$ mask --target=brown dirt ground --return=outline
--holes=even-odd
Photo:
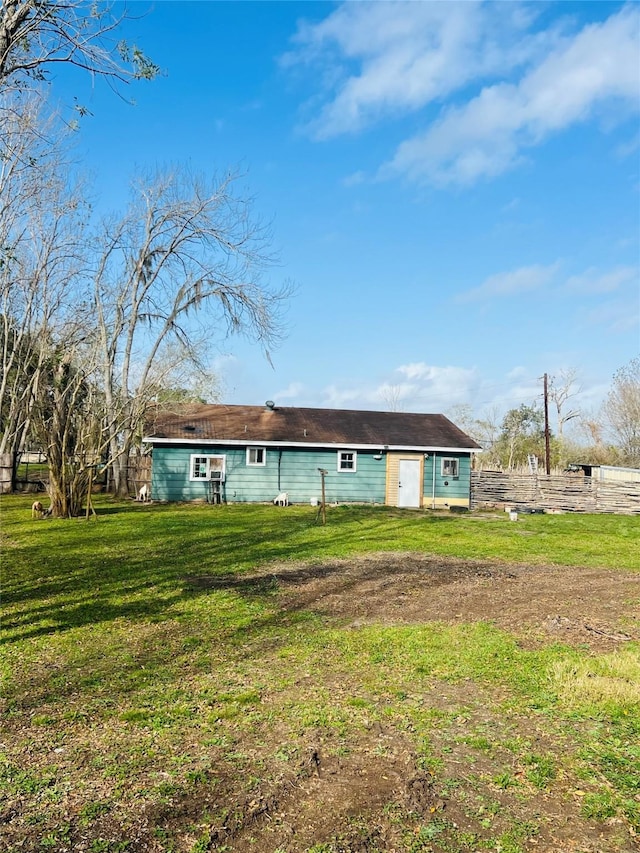
[[[312,609],[328,615],[352,621],[353,625],[372,623],[393,625],[433,621],[458,622],[489,621],[520,638],[526,645],[557,641],[575,645],[584,643],[594,650],[609,650],[626,641],[640,637],[640,574],[599,569],[556,566],[531,566],[408,554],[380,554],[353,560],[334,561],[329,564],[287,568],[270,572],[282,587],[282,607]]]
[[[228,722],[242,766],[222,748],[211,747],[211,772],[163,803],[141,800],[97,818],[89,829],[71,816],[69,844],[56,850],[116,853],[215,851],[234,853],[302,853],[311,849],[341,853],[460,853],[481,850],[551,853],[629,853],[639,849],[633,831],[621,820],[589,821],[580,816],[587,783],[569,775],[559,775],[550,787],[538,791],[527,779],[527,768],[507,743],[521,738],[536,754],[562,754],[564,742],[571,752],[571,730],[535,714],[500,715],[500,690],[469,681],[422,686],[421,705],[449,714],[447,729],[435,727],[430,746],[443,763],[434,775],[422,768],[411,726],[401,729],[382,713],[359,729],[352,727],[347,745],[330,728],[296,734],[277,720],[284,699],[307,701],[320,686],[312,674],[290,687],[290,697],[273,697],[273,724],[256,733]],[[252,576],[222,581],[206,576],[186,579],[191,587],[205,589],[222,585],[257,591],[277,585],[277,600],[283,611],[312,610],[354,631],[367,624],[402,625],[437,621],[446,623],[489,621],[513,635],[523,647],[534,648],[556,641],[597,652],[609,652],[640,636],[640,574],[599,569],[516,565],[485,561],[469,561],[404,553],[311,564],[272,566]],[[0,840],[0,851],[45,850],[31,833],[14,832]],[[333,683],[323,675],[322,690],[357,696],[357,685],[344,683],[344,674],[336,673]],[[511,831],[516,820],[521,828],[520,837],[489,846],[481,842]],[[485,732],[492,746],[484,750],[469,745],[469,733]],[[284,743],[291,749],[291,761],[285,765],[274,757]],[[9,826],[22,807],[16,803],[0,815]],[[507,770],[515,785],[502,787],[495,780]],[[94,846],[99,837],[106,846]]]
[[[556,780],[551,790],[535,791],[526,781],[526,769],[505,749],[474,753],[464,741],[466,733],[485,727],[496,741],[522,737],[540,754],[560,751],[564,735],[530,719],[495,719],[496,691],[467,681],[460,685],[442,684],[423,700],[427,705],[450,712],[461,707],[458,737],[443,739],[445,763],[437,778],[420,769],[410,733],[374,722],[343,755],[328,733],[318,732],[298,765],[277,789],[272,786],[239,806],[233,822],[223,827],[212,848],[244,853],[259,851],[298,853],[331,840],[334,853],[358,853],[408,850],[407,830],[413,823],[416,841],[412,850],[439,853],[476,849],[488,824],[492,838],[509,831],[515,817],[523,827],[532,819],[539,828],[513,841],[522,850],[550,853],[603,853],[639,850],[634,834],[618,820],[597,824],[579,816],[584,791],[577,779]],[[489,621],[518,638],[521,646],[534,648],[554,641],[607,653],[640,635],[640,575],[601,569],[519,565],[445,558],[408,553],[376,555],[327,563],[273,567],[238,582],[245,588],[276,580],[283,610],[313,610],[354,630],[368,624],[401,625],[437,621],[446,623]],[[506,767],[512,772],[518,788],[502,791],[494,780]],[[498,804],[498,815],[481,821],[486,802]],[[339,691],[345,687],[338,673],[334,684],[323,682],[326,689]],[[196,586],[218,585],[210,578],[190,578]],[[451,789],[437,789],[446,778],[456,780]],[[435,828],[431,841],[421,835],[429,824]],[[477,839],[462,847],[465,829]]]

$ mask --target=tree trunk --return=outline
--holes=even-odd
[[[127,464],[128,460],[128,454],[120,453],[112,451],[112,461],[111,465],[113,486],[112,489],[113,493],[116,497],[123,498],[129,497],[129,491],[127,479],[128,468]]]
[[[47,455],[49,466],[51,512],[54,517],[72,518],[81,514],[88,483],[88,472],[86,462],[78,452],[78,434],[76,419],[82,419],[81,407],[77,398],[82,385],[82,377],[76,373],[70,363],[71,359],[68,355],[62,357],[53,372],[52,391],[52,411],[49,429]]]

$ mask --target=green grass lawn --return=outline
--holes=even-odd
[[[506,563],[640,571],[640,517],[531,514],[511,523],[504,514],[464,515],[355,507],[331,507],[324,527],[311,507],[139,505],[97,500],[95,520],[31,520],[29,497],[7,496],[0,503],[3,544],[2,695],[4,724],[0,750],[0,791],[5,825],[0,851],[271,851],[424,851],[633,850],[640,828],[640,646],[632,641],[609,653],[550,642],[531,646],[485,620],[452,623],[444,612],[440,621],[405,626],[388,621],[354,627],[311,608],[283,608],[277,582],[243,583],[241,578],[269,566],[324,562],[376,552],[413,552]],[[354,807],[328,815],[331,806],[318,807],[327,787],[349,781]],[[396,797],[399,780],[412,773],[431,794],[418,799]],[[296,833],[288,835],[294,790],[298,799]],[[313,760],[332,774],[313,774]]]

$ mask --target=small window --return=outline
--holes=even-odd
[[[266,463],[266,449],[263,447],[248,447],[246,453],[246,462],[247,466],[264,466]]]
[[[191,475],[192,479],[207,479],[207,457],[192,456],[191,459]]]
[[[357,453],[354,451],[338,451],[337,471],[342,472],[356,472],[356,467]]]
[[[208,456],[192,455],[190,458],[190,480],[211,480],[224,481],[225,477],[225,456]]]
[[[459,477],[459,460],[455,458],[443,458],[441,471],[442,477],[446,477],[456,479]]]

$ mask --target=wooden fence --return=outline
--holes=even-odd
[[[46,468],[46,460],[35,462],[27,461],[20,464],[17,469],[17,475],[14,477],[13,458],[11,454],[0,455],[0,494],[9,493],[13,490],[20,492],[36,492],[45,490],[48,483],[48,472]],[[127,484],[129,492],[132,496],[137,495],[142,485],[151,486],[151,456],[131,456],[127,469]],[[106,472],[98,474],[94,481],[94,487],[108,489],[110,485],[107,480]]]
[[[551,511],[598,513],[640,514],[640,483],[599,480],[579,475],[512,474],[514,473],[479,471],[471,474],[471,506],[475,509],[484,505],[495,506],[510,506],[517,510],[528,508]]]
[[[129,458],[129,463],[127,469],[127,482],[129,493],[137,496],[141,487],[146,484],[150,491],[151,483],[151,456],[133,456]]]
[[[45,490],[48,479],[48,472],[46,460],[43,455],[26,453],[15,459],[13,454],[0,454],[0,494],[15,492],[41,492]]]
[[[0,494],[9,493],[13,487],[13,456],[10,454],[0,454]]]

